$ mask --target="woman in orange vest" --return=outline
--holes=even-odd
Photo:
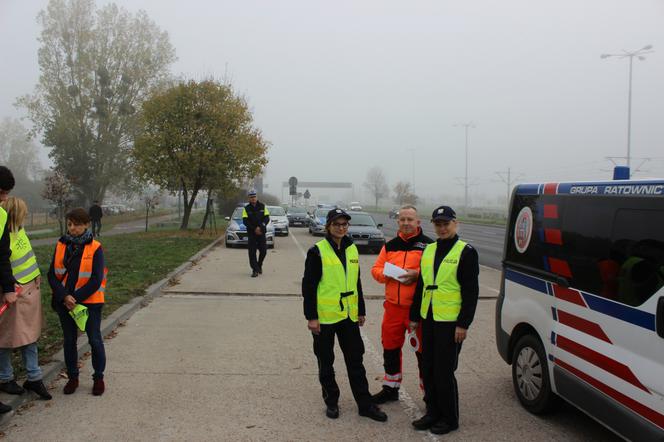
[[[100,329],[106,284],[106,272],[103,251],[100,243],[94,239],[90,230],[90,217],[84,208],[75,208],[66,214],[67,229],[68,233],[58,240],[53,258],[48,274],[49,283],[52,289],[52,306],[58,314],[63,331],[63,343],[66,367],[69,380],[63,390],[64,394],[73,394],[79,385],[79,377],[77,343],[78,327],[69,312],[79,304],[85,305],[89,311],[85,329],[91,349],[93,372],[93,384],[92,393],[97,396],[102,395],[105,389],[104,372],[106,361],[103,339]]]

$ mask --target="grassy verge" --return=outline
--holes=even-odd
[[[103,311],[104,318],[133,298],[144,294],[145,288],[162,279],[170,272],[208,244],[218,236],[208,231],[200,233],[194,230],[182,231],[172,229],[164,230],[116,235],[102,238],[102,244],[107,266],[109,270],[106,297],[106,304]],[[42,274],[42,302],[45,315],[45,325],[39,342],[40,362],[47,362],[53,354],[61,348],[62,334],[57,314],[51,309],[51,291],[46,276],[55,245],[34,247]],[[14,366],[20,374],[23,367],[19,360],[19,353],[15,352]]]

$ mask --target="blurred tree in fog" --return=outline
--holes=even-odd
[[[11,169],[16,179],[16,185],[13,193],[25,200],[31,213],[40,212],[44,207],[44,202],[40,194],[42,186],[41,180],[42,176],[41,163],[38,157],[38,148],[33,142],[27,129],[16,119],[5,118],[0,123],[0,164],[5,165]]]
[[[45,178],[44,183],[44,187],[42,193],[43,198],[52,202],[55,206],[55,214],[58,220],[60,232],[61,235],[65,233],[65,215],[67,211],[72,205],[72,186],[68,179],[62,172],[56,171]]]
[[[187,229],[192,207],[200,191],[207,191],[211,202],[214,193],[239,187],[240,183],[259,174],[267,163],[266,155],[269,143],[264,140],[260,131],[253,126],[253,117],[245,100],[235,94],[231,86],[210,80],[198,82],[192,80],[180,83],[168,89],[157,92],[142,105],[142,133],[137,137],[133,155],[137,172],[142,178],[172,192],[182,191],[184,198],[184,212],[180,229]]]
[[[413,194],[411,190],[411,183],[399,181],[394,187],[394,195],[395,193],[394,201],[401,206],[401,205],[408,204],[415,205],[419,199],[417,195]]]
[[[160,30],[143,11],[133,14],[111,3],[95,10],[94,0],[51,0],[47,8],[37,16],[42,28],[38,58],[41,74],[33,94],[19,98],[18,104],[26,108],[35,126],[35,132],[41,134],[43,144],[53,148],[49,154],[57,169],[65,173],[72,184],[78,204],[86,204],[94,200],[102,201],[108,188],[121,187],[130,179],[129,157],[137,124],[137,110],[152,88],[161,83],[168,74],[168,67],[176,58],[166,32]]]
[[[381,168],[375,166],[368,171],[366,181],[364,182],[364,186],[371,194],[375,201],[375,208],[377,209],[379,200],[389,195],[389,188],[387,184],[385,176]]]

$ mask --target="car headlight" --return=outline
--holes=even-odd
[[[382,239],[384,238],[384,234],[382,233],[378,233],[374,234],[371,234],[370,238],[375,239]]]

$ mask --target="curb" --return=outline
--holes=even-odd
[[[155,298],[161,295],[161,291],[171,280],[184,272],[194,265],[212,249],[223,242],[224,234],[215,240],[172,271],[164,278],[148,287],[145,291],[145,295],[134,298],[116,310],[101,322],[101,333],[104,338],[117,328],[119,324],[127,319],[140,309],[146,306]],[[47,388],[55,381],[59,374],[65,366],[63,349],[51,356],[51,362],[41,367],[43,374],[42,379]],[[12,407],[12,411],[6,413],[0,417],[0,428],[5,427],[20,407],[35,400],[39,400],[35,393],[27,392],[21,395],[11,396],[5,403]],[[90,350],[89,344],[79,339],[78,354],[79,359]]]

